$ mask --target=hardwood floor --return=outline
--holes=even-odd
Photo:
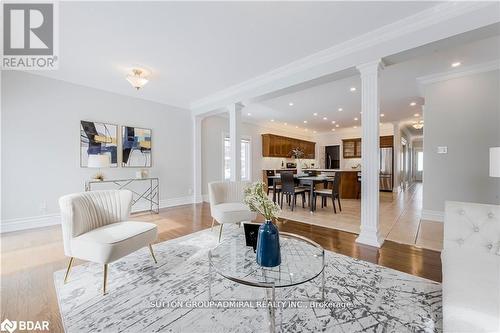
[[[59,225],[40,229],[1,234],[1,320],[8,318],[12,320],[49,320],[51,332],[63,332],[53,281],[53,272],[66,268],[67,260],[63,252],[61,231]],[[440,282],[441,278],[441,267],[440,252],[420,248],[391,241],[386,241],[381,249],[355,244],[356,234],[292,221],[278,224],[280,230],[299,234],[312,239],[322,245],[325,249]],[[135,215],[134,219],[153,222],[158,225],[159,233],[158,242],[175,238],[208,228],[211,224],[209,205],[205,203],[162,209],[158,215],[145,214]],[[75,265],[81,264],[81,261],[75,261]],[[214,228],[214,232],[219,232]]]

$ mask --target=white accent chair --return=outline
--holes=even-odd
[[[443,272],[443,281],[442,285],[443,297],[443,331],[456,333],[463,332],[500,332],[500,206],[459,202],[446,202],[444,228],[444,248],[441,255]]]
[[[65,255],[70,258],[64,281],[66,283],[74,258],[90,261],[104,265],[103,295],[106,294],[106,285],[108,264],[148,245],[155,264],[156,260],[151,244],[157,237],[157,226],[152,223],[128,221],[132,200],[132,192],[125,190],[105,190],[72,194],[64,196],[59,199],[62,221],[63,240]]]
[[[221,182],[210,182],[208,186],[211,215],[213,219],[212,224],[212,230],[216,220],[220,224],[219,239],[219,243],[221,238],[223,224],[228,223],[237,223],[245,221],[254,221],[257,215],[255,212],[250,211],[249,207],[244,202],[244,189],[250,185],[250,182],[240,181],[225,181]]]

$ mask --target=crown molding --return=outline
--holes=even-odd
[[[500,58],[495,60],[491,61],[474,65],[466,66],[453,70],[445,72],[437,73],[416,78],[420,89],[425,85],[457,78],[490,71],[500,70]]]
[[[494,2],[445,2],[366,33],[290,63],[253,78],[227,88],[201,99],[191,103],[190,108],[193,114],[202,114],[223,104],[239,101],[246,92],[257,91],[264,85],[272,85],[275,81],[303,73],[305,71],[349,56],[356,52],[365,51],[373,47],[405,36],[418,31],[427,29],[434,25],[448,21],[459,16],[492,6],[498,6]]]

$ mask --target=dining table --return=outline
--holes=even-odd
[[[305,186],[309,186],[309,204],[311,214],[315,209],[315,205],[312,204],[314,195],[314,190],[316,185],[321,184],[326,186],[328,182],[333,182],[334,177],[330,176],[311,176],[306,174],[302,175],[294,174],[294,177],[299,185]],[[268,178],[268,184],[272,182],[273,190],[273,202],[276,202],[276,186],[279,180],[281,180],[281,175],[269,175]]]

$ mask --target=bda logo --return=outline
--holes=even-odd
[[[5,319],[0,325],[0,330],[3,331],[7,331],[11,333],[12,333],[16,330],[17,326],[17,322],[15,321],[10,321],[9,319]]]

